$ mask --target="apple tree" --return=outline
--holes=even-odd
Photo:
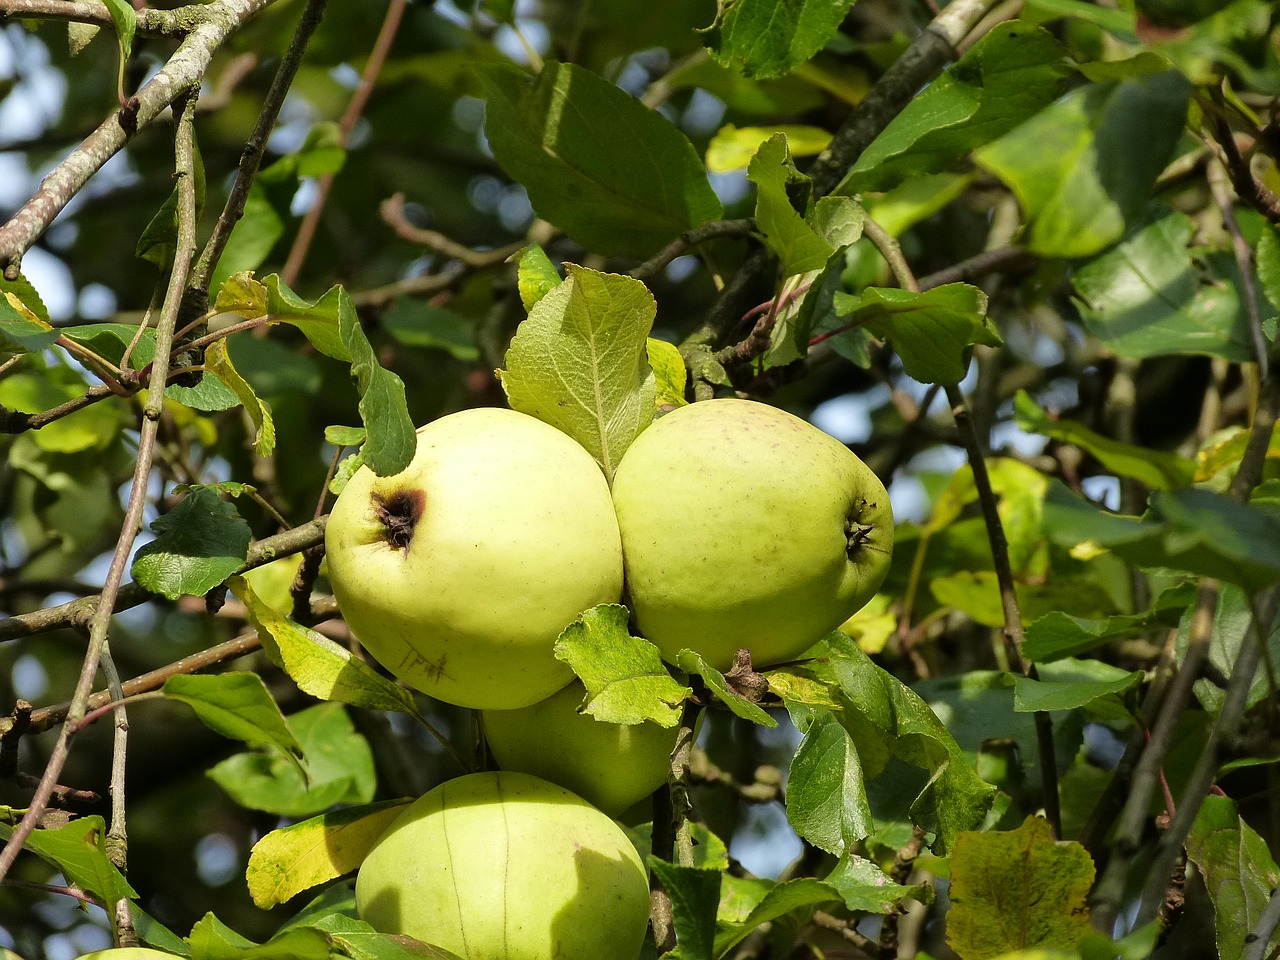
[[[679,958],[1271,958],[1280,950],[1280,434],[1280,233],[1280,10],[1267,0],[678,0],[674,2],[214,0],[0,0],[0,950],[21,960],[64,960],[118,947],[117,960],[497,958]],[[489,678],[482,697],[455,682],[474,666]],[[427,474],[421,450],[452,435]]]

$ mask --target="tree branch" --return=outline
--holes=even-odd
[[[174,263],[156,333],[155,352],[140,434],[137,459],[121,534],[113,553],[104,588],[89,625],[89,642],[68,714],[29,807],[0,854],[0,880],[7,874],[26,840],[41,820],[58,777],[68,759],[72,732],[83,715],[107,642],[108,630],[130,553],[141,526],[168,372],[172,342],[195,243],[194,93],[183,100],[183,114],[178,126],[175,149],[175,168],[178,190],[177,216],[178,230]]]
[[[390,0],[382,26],[361,76],[361,80],[340,121],[340,147],[346,148],[351,134],[371,94],[401,22],[407,0]],[[330,172],[318,178],[316,195],[311,207],[307,210],[280,274],[282,281],[290,287],[295,285],[319,224],[335,175]]]
[[[0,642],[58,629],[86,626],[93,618],[105,594],[97,594],[29,613],[17,615],[0,620]],[[328,518],[327,514],[310,522],[251,544],[245,561],[237,572],[241,573],[321,543]],[[117,612],[131,608],[156,598],[153,594],[134,581],[121,586],[113,609]],[[0,734],[4,723],[0,722]]]
[[[286,53],[279,65],[263,102],[258,118],[241,154],[237,176],[223,209],[192,273],[189,287],[207,292],[212,274],[223,253],[235,225],[242,217],[252,184],[258,172],[268,138],[275,125],[282,105],[295,77],[310,38],[322,20],[328,0],[308,0]]]
[[[34,19],[85,23],[114,30],[114,25],[108,9],[104,3],[84,2],[73,0],[0,0],[0,23],[12,19]],[[189,31],[200,15],[197,11],[198,3],[168,11],[145,7],[136,10],[136,33],[147,36],[182,37]]]
[[[456,260],[474,269],[480,269],[504,262],[527,245],[523,240],[493,250],[480,250],[469,247],[437,231],[417,227],[407,219],[405,211],[405,197],[403,193],[397,193],[382,201],[379,208],[382,219],[401,238],[409,242],[424,246],[450,259]]]
[[[197,8],[198,20],[165,66],[129,101],[128,108],[113,113],[44,179],[35,193],[0,230],[0,265],[9,279],[16,279],[21,258],[89,179],[139,132],[185,93],[195,94],[215,53],[233,31],[274,0],[215,0]]]

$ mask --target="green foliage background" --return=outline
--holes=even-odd
[[[1280,303],[1280,15],[1268,0],[1046,0],[922,2],[792,0],[432,3],[227,0],[167,10],[0,0],[0,449],[0,799],[12,837],[53,757],[91,637],[110,643],[94,691],[123,680],[131,700],[127,751],[115,745],[107,695],[89,701],[48,808],[0,887],[0,944],[26,958],[67,958],[111,943],[110,915],[64,894],[133,904],[136,933],[160,949],[202,957],[252,956],[403,956],[348,916],[350,861],[298,864],[310,884],[280,882],[288,852],[335,831],[366,845],[392,809],[473,762],[469,713],[410,694],[351,652],[314,547],[334,490],[360,462],[393,473],[408,459],[412,426],[464,407],[510,403],[575,435],[606,469],[662,408],[733,392],[779,405],[837,432],[888,484],[900,515],[894,564],[879,598],[803,663],[770,670],[763,700],[691,657],[644,702],[606,708],[676,724],[686,680],[711,703],[691,763],[696,852],[654,868],[676,901],[677,957],[885,956],[1262,957],[1274,940],[1280,813],[1276,766],[1280,511],[1276,316]],[[135,485],[144,528],[108,633],[90,625]],[[44,206],[24,206],[44,177],[88,158],[106,167]],[[649,651],[607,666],[567,633],[575,671],[601,680],[652,668]],[[162,405],[144,389],[167,326],[180,328]],[[176,70],[200,97],[163,111],[153,77]],[[177,41],[195,20],[222,37],[206,66]],[[225,214],[238,167],[262,152],[238,220]],[[281,109],[266,142],[246,148],[265,101]],[[220,257],[198,258],[219,221],[235,227]],[[628,633],[619,609],[596,608],[600,630]],[[154,466],[134,485],[140,450],[154,450]],[[570,404],[587,383],[603,401]],[[270,94],[282,62],[297,75]],[[751,876],[752,856],[782,878]]]

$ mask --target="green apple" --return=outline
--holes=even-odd
[[[573,679],[569,667],[555,659],[552,648],[561,631],[584,610],[601,603],[619,601],[622,584],[621,545],[606,480],[592,456],[566,434],[530,416],[506,409],[480,408],[449,415],[418,429],[416,456],[401,474],[380,478],[364,467],[354,474],[336,501],[325,532],[328,574],[336,599],[353,633],[378,661],[408,684],[443,701],[473,708],[521,707],[544,699]]]
[[[681,648],[693,649],[719,670],[730,668],[738,648],[748,649],[757,668],[792,659],[840,625],[875,594],[890,565],[894,531],[889,497],[875,474],[843,444],[803,420],[766,404],[736,399],[714,399],[682,407],[656,421],[627,449],[615,473],[613,495],[622,537],[630,603],[640,631],[673,663]]]
[[[578,710],[586,695],[583,685],[577,681],[543,701],[517,710],[485,710],[481,718],[489,748],[501,769],[535,775],[569,789],[614,818],[665,783],[679,728],[666,729],[651,722],[627,725],[600,721]]]
[[[501,771],[466,775],[440,785],[407,807],[375,844],[358,871],[355,894],[358,915],[380,932],[407,936],[444,948],[468,960],[636,960],[645,936],[649,907],[648,881],[642,861],[624,831],[607,816],[568,790],[527,774]]]
[[[76,960],[177,960],[174,954],[145,947],[117,947],[94,952],[80,956]]]

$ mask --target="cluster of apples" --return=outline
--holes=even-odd
[[[335,503],[326,534],[329,578],[348,625],[370,653],[402,681],[439,700],[481,710],[487,741],[501,771],[467,775],[440,785],[410,806],[373,848],[357,876],[357,908],[374,927],[434,944],[469,960],[634,960],[645,938],[649,882],[636,850],[613,818],[664,782],[676,731],[602,723],[578,712],[584,690],[552,650],[562,630],[593,605],[626,601],[637,629],[672,663],[686,647],[723,671],[744,648],[757,668],[796,658],[869,600],[888,571],[894,530],[888,496],[873,472],[842,444],[801,419],[766,404],[722,398],[681,407],[656,421],[635,440],[615,469],[612,489],[594,458],[568,435],[530,416],[500,408],[473,409],[445,417],[419,429],[417,453],[406,471],[389,478],[358,470]]]

